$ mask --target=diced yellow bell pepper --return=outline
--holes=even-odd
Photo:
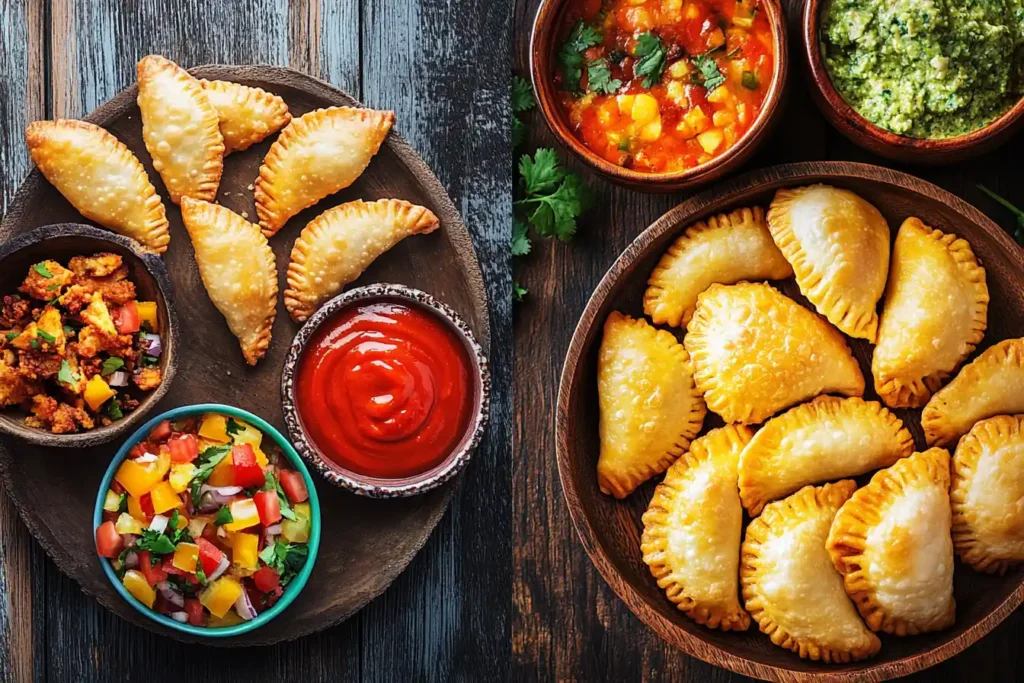
[[[103,508],[105,511],[114,512],[118,512],[120,505],[120,494],[115,493],[113,490],[108,490],[105,496]]]
[[[115,523],[115,529],[120,534],[128,534],[141,535],[144,529],[142,522],[131,515],[127,513],[121,513]]]
[[[180,510],[175,529],[181,529],[185,528],[189,525],[190,521],[186,515],[183,509]]]
[[[138,301],[136,305],[137,312],[140,319],[140,323],[148,323],[153,333],[159,333],[158,315],[158,311],[156,302],[148,302]]]
[[[162,514],[170,510],[183,506],[184,503],[174,490],[168,481],[161,481],[150,492],[153,508],[155,514]]]
[[[230,510],[233,520],[223,526],[228,531],[236,531],[248,528],[256,525],[260,523],[258,512],[255,502],[252,497],[232,502],[230,506]]]
[[[213,468],[207,482],[210,486],[219,487],[230,486],[234,485],[234,475],[232,455],[229,453]]]
[[[211,616],[206,625],[210,628],[224,628],[236,625],[245,622],[234,610],[229,611],[222,617]]]
[[[243,589],[240,583],[234,578],[225,576],[218,579],[209,584],[199,595],[200,603],[210,611],[212,615],[219,618],[224,616],[231,608],[241,594]]]
[[[100,375],[94,375],[86,385],[83,397],[86,402],[93,411],[97,412],[107,400],[114,396],[116,393]]]
[[[214,413],[209,413],[204,416],[198,432],[199,436],[220,443],[227,443],[230,439],[226,429],[226,417],[222,415]]]
[[[182,493],[187,489],[197,470],[196,466],[191,463],[184,463],[172,465],[169,480],[172,490],[177,493]]]
[[[142,508],[139,500],[133,496],[129,495],[127,505],[128,513],[134,518],[140,521],[148,524],[149,520]]]
[[[256,460],[260,467],[265,469],[269,465],[269,461],[268,457],[258,446],[254,446],[253,449]]]
[[[123,585],[129,592],[133,596],[149,608],[152,608],[156,597],[156,592],[149,584],[141,572],[135,569],[126,571],[122,581]]]
[[[254,450],[261,446],[263,435],[261,431],[254,427],[240,420],[234,420],[234,422],[243,429],[230,436],[235,444],[243,444],[247,443],[253,446]]]
[[[148,493],[160,482],[170,469],[170,456],[166,453],[160,453],[156,461],[147,463],[139,463],[133,459],[126,459],[120,466],[114,478],[133,496],[139,498]]]
[[[211,523],[213,518],[208,515],[197,515],[188,521],[188,525],[189,533],[193,538],[197,538],[201,535],[207,524]]]
[[[232,558],[232,562],[242,569],[256,569],[258,566],[258,551],[259,535],[250,533],[236,533],[231,536]]]
[[[182,542],[177,545],[172,561],[173,566],[178,569],[190,573],[195,573],[199,554],[199,546],[192,543]]]
[[[293,543],[305,543],[309,541],[309,537],[311,524],[311,509],[309,503],[304,502],[293,506],[293,511],[296,516],[296,520],[283,519],[282,524],[282,531],[281,536],[287,541]]]

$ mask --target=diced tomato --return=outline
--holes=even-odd
[[[134,459],[142,456],[148,452],[148,448],[146,442],[140,442],[132,447],[129,452],[129,458]]]
[[[111,483],[110,487],[116,494],[120,495],[125,493],[125,489],[120,483],[115,480],[114,479]]]
[[[138,554],[139,567],[150,586],[154,586],[159,583],[166,580],[168,576],[168,572],[164,570],[161,561],[155,565],[151,565],[151,557],[149,551],[140,551]]]
[[[253,496],[254,501],[262,525],[267,526],[273,525],[282,519],[282,517],[279,500],[276,491],[260,491]]]
[[[224,557],[224,553],[205,538],[201,538],[196,541],[199,547],[199,559],[203,569],[204,574],[208,577],[215,572]],[[211,528],[215,525],[209,524],[206,528]]]
[[[309,496],[305,482],[301,474],[294,470],[281,470],[279,474],[279,481],[284,492],[292,503],[298,503],[306,501]]]
[[[112,558],[118,557],[124,545],[122,536],[116,530],[114,522],[110,521],[106,521],[96,528],[96,541],[98,554],[103,557]]]
[[[133,334],[139,331],[141,325],[141,321],[135,301],[131,301],[126,304],[116,309],[112,313],[112,317],[119,333],[123,335],[129,334]]]
[[[172,433],[171,423],[167,420],[164,420],[154,427],[147,439],[152,442],[159,442],[164,441],[170,437]]]
[[[273,593],[265,597],[265,602],[268,609],[273,606],[283,594],[283,588],[279,586],[275,588]]]
[[[173,565],[173,555],[168,555],[161,564],[161,568],[169,575],[177,576],[187,581],[193,585],[199,585],[198,577],[194,574],[186,572],[178,568]]]
[[[185,611],[188,616],[188,623],[195,626],[203,626],[207,623],[203,607],[198,598],[185,598]]]
[[[148,493],[142,496],[139,500],[140,506],[147,519],[151,519],[154,515],[154,509],[151,495]]]
[[[210,523],[204,527],[202,532],[201,537],[206,540],[212,544],[217,540],[217,528],[214,524]]]
[[[172,463],[185,463],[193,461],[199,455],[199,445],[196,436],[192,434],[175,434],[169,438],[167,442]]]
[[[247,443],[233,446],[232,451],[232,463],[235,485],[245,488],[264,485],[266,479],[262,469],[257,461],[251,444]]]
[[[280,585],[280,576],[276,570],[268,566],[263,566],[252,575],[253,582],[258,590],[263,593],[268,593],[273,591]]]

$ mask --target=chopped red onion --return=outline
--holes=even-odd
[[[208,491],[200,496],[199,502],[197,508],[198,512],[210,512],[219,508],[220,504],[217,502],[213,493]]]
[[[158,357],[162,354],[162,342],[159,335],[146,333],[144,337],[140,339],[140,345],[143,351],[149,356]]]
[[[242,487],[236,486],[215,487],[204,484],[200,490],[202,497],[207,493],[212,494],[217,505],[224,505],[233,501],[235,495],[242,491]]]
[[[166,529],[169,521],[169,518],[161,514],[155,514],[153,517],[148,529],[162,534]]]
[[[137,553],[133,552],[128,552],[125,556],[124,562],[124,566],[129,569],[137,568],[138,564],[138,557]]]
[[[180,623],[187,623],[188,619],[187,613],[182,611],[178,611],[170,614],[169,616],[176,621]]]
[[[247,591],[243,590],[239,597],[235,602],[234,606],[237,613],[242,619],[248,621],[256,618],[257,614],[249,598]]]
[[[157,587],[161,595],[167,600],[178,607],[184,607],[184,596],[173,588],[165,581],[157,583]]]
[[[124,543],[124,548],[130,548],[138,537],[137,535],[129,534],[122,534],[122,538]]]
[[[122,370],[117,370],[107,377],[107,384],[112,387],[127,387],[129,382],[129,377],[128,373]]]
[[[266,528],[266,533],[269,535],[280,535],[282,532],[282,526],[279,522]]]
[[[226,555],[222,557],[220,562],[218,566],[214,571],[214,572],[207,577],[208,581],[212,581],[220,577],[230,566],[230,562]]]
[[[156,462],[159,457],[155,454],[147,452],[135,459],[136,463],[145,463]]]

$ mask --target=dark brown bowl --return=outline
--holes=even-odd
[[[1021,118],[1024,114],[1024,98],[1018,101],[1013,107],[981,129],[956,137],[937,139],[922,139],[899,135],[876,125],[862,116],[846,102],[833,85],[820,49],[820,26],[821,12],[831,0],[806,0],[803,19],[803,37],[807,70],[816,87],[811,88],[812,97],[828,121],[853,143],[873,153],[899,162],[938,165],[964,160],[994,149],[1020,128]]]
[[[0,431],[41,446],[86,448],[110,441],[133,429],[169,390],[176,371],[177,324],[170,281],[162,259],[146,251],[134,240],[87,225],[67,223],[41,227],[0,245],[0,296],[15,292],[32,265],[47,258],[65,262],[73,256],[109,252],[121,255],[129,271],[129,279],[136,284],[139,299],[157,302],[163,349],[160,366],[163,380],[157,388],[145,395],[137,409],[110,425],[75,434],[56,434],[26,426],[23,422],[26,413],[12,409],[0,410]]]

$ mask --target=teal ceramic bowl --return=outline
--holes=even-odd
[[[319,501],[314,483],[305,465],[293,447],[278,430],[256,415],[234,407],[220,404],[199,404],[172,409],[154,417],[137,430],[122,445],[106,471],[97,494],[92,528],[96,529],[102,522],[104,499],[119,466],[132,446],[143,440],[161,420],[172,420],[214,412],[239,419],[257,428],[273,439],[297,471],[301,473],[308,491],[311,514],[311,526],[307,560],[301,571],[286,587],[282,596],[272,608],[261,613],[254,619],[234,626],[219,628],[199,627],[178,622],[147,607],[132,596],[117,578],[109,560],[97,555],[105,573],[119,594],[137,610],[148,618],[170,629],[205,638],[224,638],[243,634],[259,628],[271,621],[292,603],[305,586],[312,571],[319,547],[321,528]]]

